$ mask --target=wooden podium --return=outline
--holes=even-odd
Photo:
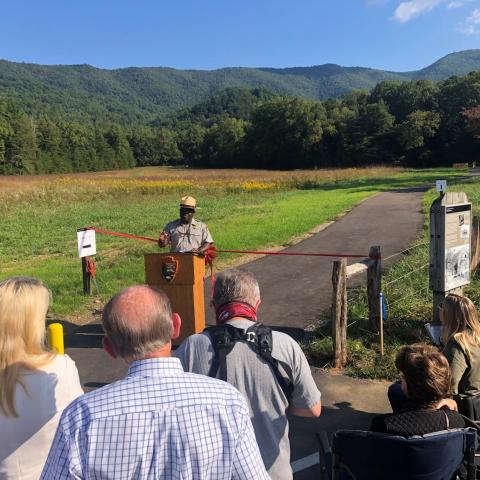
[[[205,327],[204,277],[205,273],[205,263],[204,258],[193,253],[167,253],[161,254],[153,253],[144,255],[145,261],[146,284],[160,287],[167,295],[171,302],[173,311],[179,314],[182,320],[180,337],[173,342],[177,344],[187,337],[195,333],[201,332]]]

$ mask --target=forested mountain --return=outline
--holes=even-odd
[[[353,90],[360,89],[370,90],[378,83],[385,80],[431,79],[437,82],[452,75],[464,75],[471,71],[480,69],[480,50],[469,50],[448,55],[430,66],[418,71],[400,73],[357,67],[343,67],[332,64],[317,66],[279,69],[265,68],[226,68],[212,71],[178,70],[167,68],[129,68],[113,70],[98,69],[88,65],[48,66],[0,61],[0,96],[14,97],[24,112],[37,116],[45,114],[51,118],[76,120],[81,122],[112,121],[125,125],[155,122],[160,115],[168,111],[190,107],[230,87],[267,90],[273,93],[315,99],[338,98]]]
[[[480,70],[464,76],[454,76],[437,83],[427,80],[386,80],[376,85],[371,92],[357,90],[349,93],[342,99],[319,100],[277,95],[264,89],[229,88],[191,107],[158,116],[155,122],[125,126],[109,121],[84,122],[45,115],[32,115],[14,100],[0,96],[0,174],[24,174],[92,171],[150,165],[183,165],[207,167],[237,167],[287,169],[395,164],[421,167],[480,161]]]

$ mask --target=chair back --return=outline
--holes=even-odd
[[[471,420],[476,421],[480,421],[480,394],[473,396],[468,396],[456,397],[455,400],[457,401],[459,412]]]
[[[350,430],[339,430],[334,434],[332,446],[333,462],[333,478],[343,480],[347,479],[358,480],[452,480],[463,465],[466,465],[466,478],[474,480],[475,476],[474,455],[475,451],[476,433],[471,429],[456,429],[406,438],[382,433]]]

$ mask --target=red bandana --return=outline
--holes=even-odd
[[[256,308],[248,304],[241,302],[231,302],[223,305],[216,310],[216,320],[218,325],[223,324],[232,318],[237,317],[243,317],[253,321],[257,321]]]

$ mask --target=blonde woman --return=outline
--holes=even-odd
[[[480,325],[476,307],[470,299],[456,294],[448,294],[440,307],[439,313],[443,328],[443,335],[444,353],[450,365],[452,373],[454,395],[467,396],[473,396],[480,393]]]
[[[49,451],[62,410],[74,399],[83,393],[80,385],[78,372],[73,361],[66,355],[57,355],[47,350],[44,345],[46,315],[51,295],[39,279],[27,277],[13,277],[0,282],[0,480],[33,480],[39,478]]]

